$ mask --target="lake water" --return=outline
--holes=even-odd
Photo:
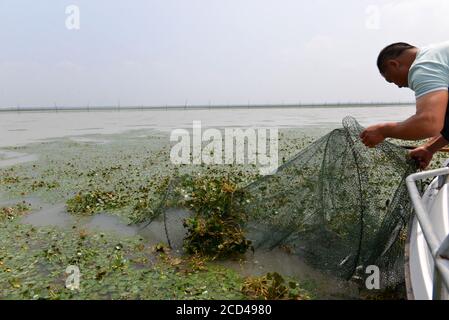
[[[203,127],[257,127],[300,128],[306,130],[319,129],[324,132],[341,126],[342,119],[347,116],[353,116],[364,126],[387,121],[401,121],[414,114],[415,110],[414,106],[384,106],[380,107],[342,107],[286,108],[195,110],[96,111],[62,112],[0,112],[0,119],[0,168],[37,159],[36,156],[9,150],[1,150],[3,148],[63,137],[79,142],[93,142],[101,144],[108,142],[108,138],[96,135],[119,133],[132,130],[147,129],[154,129],[166,132],[178,128],[192,128],[192,121],[201,121]],[[358,290],[353,283],[341,281],[312,269],[303,262],[300,257],[278,250],[269,252],[257,251],[253,253],[248,253],[243,260],[222,262],[225,266],[235,269],[245,276],[263,274],[274,271],[301,279],[311,279],[315,282],[321,297],[337,297],[352,298],[357,297]],[[74,224],[99,232],[111,232],[126,236],[138,235],[146,239],[150,244],[165,241],[165,236],[163,224],[157,221],[147,228],[127,225],[117,217],[106,213],[99,214],[78,221],[66,211],[65,203],[49,204],[42,203],[38,210],[23,218],[23,222],[38,226],[55,226],[68,228]],[[172,245],[180,250],[185,231],[182,227],[181,218],[177,223],[170,223],[171,228],[179,227],[173,233],[178,241]],[[34,206],[40,203],[30,202]]]
[[[79,136],[93,134],[105,134],[118,133],[138,129],[155,129],[165,131],[169,131],[176,128],[191,128],[193,120],[200,120],[203,127],[266,127],[289,128],[333,128],[340,127],[342,119],[346,116],[353,116],[364,126],[387,121],[401,121],[414,114],[416,108],[412,105],[409,106],[330,107],[292,108],[283,108],[198,110],[140,110],[98,111],[22,112],[0,112],[0,147],[23,145],[47,139],[69,136]]]

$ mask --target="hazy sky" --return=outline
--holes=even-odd
[[[87,105],[116,105],[120,99],[121,105],[183,105],[187,99],[188,104],[289,103],[305,102],[413,101],[413,92],[408,89],[400,89],[384,81],[378,73],[375,62],[379,50],[391,42],[404,41],[420,46],[449,39],[449,0],[368,1],[362,0],[146,0],[84,0],[80,1],[50,0],[0,0],[0,106]],[[70,5],[77,5],[80,13],[80,29],[68,30],[66,8]]]

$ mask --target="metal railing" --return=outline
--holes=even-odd
[[[439,239],[429,218],[429,215],[424,205],[415,181],[436,177],[439,177],[439,183],[441,187],[443,183],[449,175],[449,167],[441,168],[412,174],[406,178],[406,183],[412,203],[414,207],[416,216],[422,231],[425,240],[427,244],[434,262],[433,285],[432,299],[438,300],[441,299],[447,299],[449,290],[449,235],[444,238],[446,239]]]

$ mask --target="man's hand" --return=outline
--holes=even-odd
[[[417,148],[410,151],[409,154],[411,158],[417,161],[420,168],[421,169],[425,169],[429,164],[432,159],[434,153],[429,150],[426,146],[422,146]]]
[[[440,135],[433,138],[425,144],[409,152],[410,157],[418,162],[420,169],[425,169],[429,164],[435,152],[436,152],[445,146],[449,143],[442,135]]]
[[[363,143],[368,147],[372,148],[384,141],[386,137],[384,135],[382,131],[385,125],[383,124],[378,124],[369,127],[364,130],[360,135],[360,137]]]

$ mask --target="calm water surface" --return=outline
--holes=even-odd
[[[164,131],[169,131],[176,128],[191,128],[193,120],[200,121],[203,127],[267,127],[290,128],[306,128],[310,127],[334,129],[341,126],[341,122],[344,117],[350,115],[357,119],[363,126],[386,121],[401,121],[414,114],[415,106],[389,106],[371,107],[342,107],[284,108],[197,110],[147,110],[141,111],[137,110],[76,112],[71,111],[55,112],[8,112],[0,113],[0,147],[22,145],[47,139],[69,136],[79,136],[93,134],[105,134],[118,133],[138,129],[156,129]]]

